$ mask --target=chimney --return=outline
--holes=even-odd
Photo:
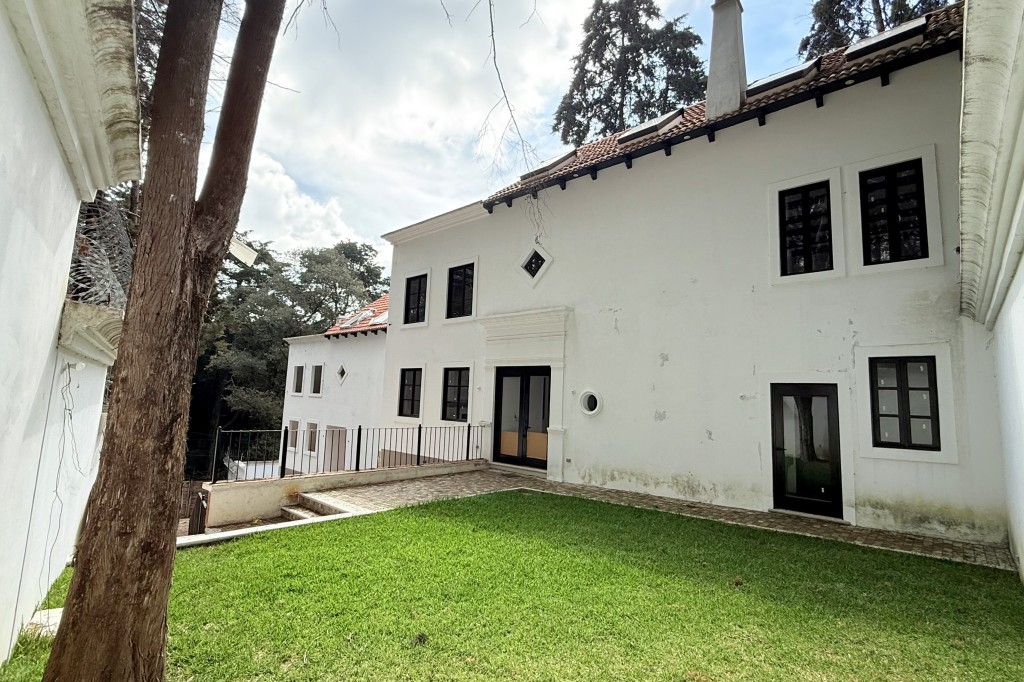
[[[706,97],[706,119],[711,120],[736,111],[744,104],[747,86],[742,28],[742,6],[739,0],[716,0],[712,6],[713,14],[713,24],[709,70]]]

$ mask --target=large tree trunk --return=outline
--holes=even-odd
[[[198,163],[209,73],[223,0],[170,0],[155,81],[147,174],[143,192],[144,209],[119,355],[113,371],[113,394],[98,475],[87,505],[72,584],[43,681],[140,681],[163,680],[169,594],[177,523],[177,500],[185,448],[191,380],[195,369],[199,334],[212,285],[238,218],[267,73],[286,0],[249,0],[238,32],[210,167],[201,197],[196,201]]]
[[[881,33],[888,29],[887,28],[883,11],[881,0],[871,0],[872,4],[872,11],[875,25],[876,33]]]

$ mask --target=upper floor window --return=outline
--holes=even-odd
[[[400,399],[398,416],[418,418],[420,414],[420,402],[422,378],[422,368],[407,368],[400,371]]]
[[[426,319],[427,291],[427,274],[406,278],[404,310],[404,324],[423,323]]]
[[[444,385],[442,419],[449,421],[468,421],[470,373],[469,368],[445,368],[444,373]]]
[[[472,316],[473,296],[474,264],[473,263],[450,268],[448,272],[447,311],[446,318],[453,318]]]
[[[869,358],[874,446],[926,450],[936,450],[940,449],[935,356],[923,357],[901,357]]]
[[[323,365],[317,365],[312,368],[310,395],[321,395],[322,391]]]
[[[860,172],[859,176],[864,265],[872,265],[928,258],[928,241],[922,159],[918,159]]]
[[[292,392],[296,394],[302,394],[304,383],[304,365],[298,365],[294,367],[292,383]]]
[[[781,275],[785,276],[833,270],[831,205],[829,180],[815,183],[779,192],[779,231],[781,254]]]

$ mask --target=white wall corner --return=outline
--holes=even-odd
[[[0,0],[9,17],[26,62],[44,101],[80,200],[92,200],[97,190],[141,177],[141,154],[137,80],[135,64],[134,8],[131,0]]]
[[[116,358],[122,328],[123,318],[122,311],[108,307],[67,300],[61,318],[58,346],[78,356],[105,366],[111,366]]]
[[[713,24],[706,98],[706,119],[710,121],[734,112],[743,107],[747,86],[742,26],[742,6],[740,0],[716,0],[712,6],[713,14]]]

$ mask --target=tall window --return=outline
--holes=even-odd
[[[318,423],[314,422],[307,422],[306,427],[306,431],[305,448],[306,452],[312,453],[317,452],[318,446]]]
[[[298,440],[299,422],[296,420],[288,420],[288,449],[293,450],[297,447]]]
[[[864,264],[870,265],[928,258],[927,227],[923,181],[922,159],[915,160],[861,172],[859,176]]]
[[[400,399],[398,416],[419,418],[420,414],[420,400],[422,380],[422,369],[418,368],[401,369],[400,380]]]
[[[427,274],[406,278],[404,316],[404,324],[420,323],[426,321],[427,289]]]
[[[831,213],[829,181],[820,182],[779,192],[779,228],[781,255],[781,275],[785,276],[832,270],[833,266]]]
[[[472,263],[448,269],[447,318],[454,318],[472,316],[474,267]]]
[[[318,395],[322,394],[323,365],[317,365],[312,368],[312,372],[310,394],[314,395]]]
[[[292,391],[297,394],[301,394],[303,390],[304,378],[304,365],[298,365],[294,367],[293,376],[293,386]]]
[[[913,449],[940,450],[938,404],[935,362],[935,357],[907,357],[903,358],[870,358],[869,364],[872,392],[873,446]]]
[[[470,370],[466,368],[445,368],[444,373],[444,384],[442,420],[453,421],[468,421],[469,389]]]

